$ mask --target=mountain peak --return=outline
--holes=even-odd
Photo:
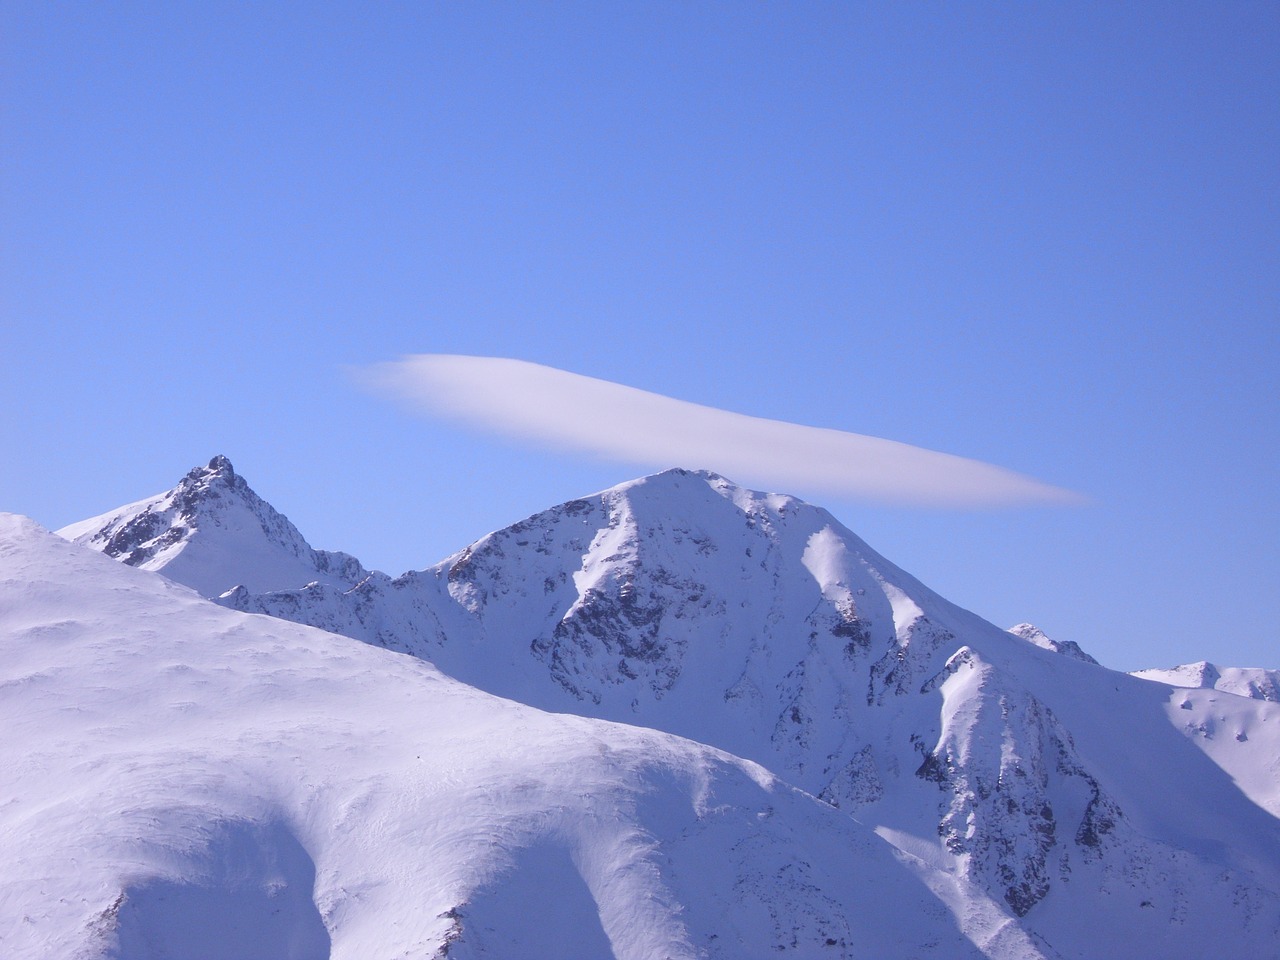
[[[192,468],[173,490],[174,504],[179,511],[182,519],[197,526],[199,515],[210,512],[219,512],[228,505],[219,503],[229,495],[244,502],[256,512],[263,507],[271,509],[249,486],[245,480],[236,473],[229,458],[219,454],[211,459],[207,465]]]
[[[1094,664],[1099,663],[1096,659],[1089,655],[1075,641],[1067,641],[1059,642],[1046,635],[1043,630],[1031,623],[1023,622],[1008,628],[1007,632],[1036,646],[1075,659]]]
[[[236,475],[231,461],[225,455],[219,454],[211,458],[204,470],[230,477]],[[191,472],[195,473],[199,468]]]
[[[708,506],[714,510],[723,509],[717,503],[724,502],[730,504],[740,513],[751,515],[775,514],[779,516],[801,510],[814,512],[827,520],[833,520],[825,510],[788,494],[753,490],[711,470],[675,467],[622,483],[584,499],[617,501],[624,498],[636,505],[646,503],[661,511],[701,510]]]
[[[644,479],[650,479],[666,477],[688,477],[700,479],[709,482],[721,481],[737,486],[718,473],[705,469],[695,469],[680,467],[670,467]]]
[[[314,550],[290,521],[259,496],[234,469],[229,458],[221,454],[190,470],[175,487],[161,494],[58,530],[64,538],[92,547],[129,565],[158,572],[211,598],[241,584],[256,592],[284,589],[319,580],[350,587],[368,574],[353,556]]]
[[[601,493],[620,492],[632,489],[671,490],[679,490],[687,481],[700,482],[712,488],[719,486],[737,487],[737,485],[720,475],[708,470],[691,469],[680,467],[672,467],[654,473],[618,484]]]

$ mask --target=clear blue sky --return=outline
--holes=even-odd
[[[317,546],[348,550],[390,573],[430,564],[482,534],[558,501],[630,478],[644,469],[540,451],[409,415],[355,387],[345,368],[427,351],[516,357],[739,412],[866,433],[989,461],[1089,495],[1095,506],[974,512],[907,510],[824,500],[852,529],[945,595],[1004,626],[1025,618],[1124,670],[1201,659],[1280,668],[1280,7],[1273,3],[1061,4],[13,4],[0,8],[0,364],[0,506],[55,527],[171,486],[188,468],[221,452]]]

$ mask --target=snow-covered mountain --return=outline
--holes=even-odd
[[[294,624],[225,610],[160,577],[121,567],[10,515],[0,515],[0,763],[5,771],[0,815],[0,953],[8,960],[71,958],[126,960],[366,960],[370,958],[764,958],[784,952],[813,957],[1035,957],[1035,948],[994,909],[943,872],[902,858],[876,834],[750,763],[714,749],[642,728],[538,711],[457,683],[422,661]],[[961,924],[933,890],[966,905]],[[911,915],[913,934],[902,938],[896,919]]]
[[[254,558],[253,577],[239,576],[231,562],[210,579],[203,568],[153,552],[150,568],[237,609],[305,623],[430,661],[452,679],[545,710],[631,724],[679,735],[756,763],[887,841],[985,954],[1052,957],[1253,955],[1280,934],[1280,706],[1215,690],[1190,690],[1105,670],[1073,644],[1053,642],[1028,624],[1004,631],[941,598],[872,550],[825,511],[788,497],[750,492],[712,474],[673,470],[566,503],[484,538],[434,567],[393,579],[350,563],[351,577],[316,576],[317,561],[293,573],[286,567],[315,553],[302,539],[272,534],[280,525],[258,522],[263,542],[251,548],[228,537],[228,528],[255,535],[253,523],[212,524],[197,495],[188,509],[173,511],[178,492],[109,515],[114,531],[129,529],[146,514],[146,542],[166,540],[171,517],[187,553],[233,558],[241,548]],[[233,489],[252,517],[278,516],[236,479],[210,488]],[[62,532],[99,549],[118,534],[87,522]],[[916,938],[910,915],[901,912],[901,938]],[[964,917],[977,917],[985,934],[973,937]],[[235,477],[220,457],[208,471]]]
[[[313,550],[290,521],[252,491],[224,456],[216,456],[205,466],[192,469],[174,489],[59,530],[60,535],[145,570],[164,570],[166,576],[211,597],[239,584],[255,591],[286,589],[314,581],[350,588],[369,574],[348,554]]]

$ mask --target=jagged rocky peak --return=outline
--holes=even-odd
[[[59,530],[62,536],[100,551],[127,564],[155,571],[213,598],[240,584],[255,592],[293,588],[315,580],[333,581],[350,587],[368,574],[355,559],[346,554],[314,550],[291,522],[257,494],[234,469],[229,458],[219,454],[203,466],[194,467],[171,490]]]
[[[1010,627],[1007,632],[1041,648],[1092,664],[1098,664],[1097,660],[1088,654],[1074,641],[1056,641],[1045,634],[1043,630],[1031,623],[1023,622]]]
[[[173,489],[155,497],[122,507],[115,511],[63,528],[62,535],[93,547],[129,565],[142,566],[189,538],[199,526],[203,515],[224,512],[228,507],[224,500],[233,497],[245,500],[253,510],[265,505],[237,474],[228,458],[218,454],[204,466],[198,466],[189,471]]]
[[[236,496],[256,505],[264,502],[254,493],[245,480],[236,473],[231,462],[226,456],[219,454],[214,457],[204,466],[198,466],[189,471],[174,489],[174,504],[180,511],[184,519],[196,521],[202,509],[214,509],[226,496]]]
[[[218,482],[231,486],[238,486],[247,489],[247,484],[236,472],[229,458],[221,454],[213,456],[205,466],[193,468],[183,479],[182,484],[192,484],[204,481],[206,485]]]

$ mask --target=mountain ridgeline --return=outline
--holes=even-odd
[[[1273,949],[1280,927],[1280,711],[1274,674],[1177,668],[1143,678],[1107,670],[1072,642],[1056,642],[1028,623],[1004,630],[949,602],[879,555],[826,511],[788,496],[748,491],[715,474],[674,469],[561,504],[481,539],[434,566],[393,577],[366,570],[349,555],[314,550],[286,518],[258,497],[220,456],[166,493],[59,531],[67,538],[195,589],[225,607],[305,624],[430,662],[454,680],[542,710],[631,724],[698,741],[754,763],[880,835],[900,859],[926,866],[964,893],[934,883],[933,894],[955,914],[980,900],[996,918],[968,938],[987,956],[1200,956],[1208,943],[1225,956]]]

